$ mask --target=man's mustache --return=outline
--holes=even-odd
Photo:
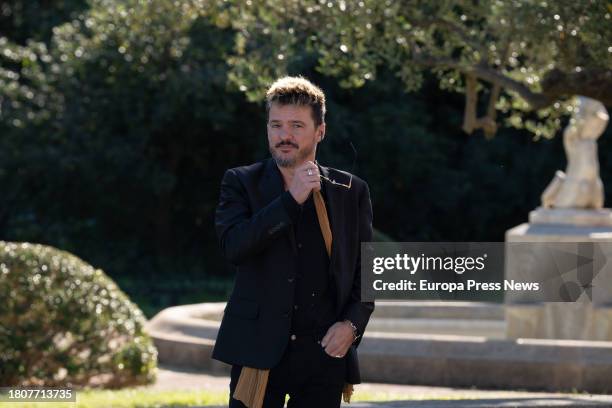
[[[291,146],[296,148],[300,148],[299,147],[298,145],[291,142],[281,142],[274,146],[277,148],[284,146]]]

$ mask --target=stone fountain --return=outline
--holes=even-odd
[[[596,100],[579,96],[573,116],[563,134],[563,142],[567,158],[566,172],[558,171],[541,196],[541,205],[529,214],[529,222],[508,230],[506,236],[506,243],[526,242],[535,243],[573,243],[577,245],[592,244],[600,254],[601,261],[598,270],[610,271],[606,260],[612,258],[612,211],[604,206],[604,187],[599,175],[599,164],[597,152],[597,140],[606,128],[610,116],[604,106]],[[580,265],[575,265],[575,270],[566,267],[567,272],[574,273],[578,282],[575,293],[565,302],[538,302],[528,295],[506,296],[507,337],[514,338],[577,339],[582,340],[612,341],[612,273],[593,273],[593,265],[585,265],[582,271]],[[525,267],[524,262],[511,256],[506,256],[506,278],[511,279],[519,274]],[[533,275],[542,274],[542,270],[532,270]]]

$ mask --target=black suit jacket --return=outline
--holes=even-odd
[[[282,188],[282,175],[272,158],[251,165],[227,170],[222,180],[220,197],[215,223],[222,250],[227,260],[236,267],[235,283],[222,320],[213,352],[213,358],[227,363],[263,369],[270,369],[279,362],[289,339],[293,306],[297,256],[292,222],[282,202],[282,194],[291,194]],[[327,208],[333,239],[329,271],[334,279],[336,291],[336,321],[349,319],[357,326],[359,334],[363,334],[374,307],[373,303],[361,302],[360,289],[361,280],[360,243],[372,240],[372,211],[368,185],[362,180],[353,175],[350,189],[323,181],[322,186],[325,190]],[[351,383],[360,382],[356,350],[357,342],[349,349],[347,381]],[[321,175],[347,185],[351,177],[348,173],[320,166]]]

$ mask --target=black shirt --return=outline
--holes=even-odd
[[[303,204],[299,205],[288,191],[283,194],[282,201],[292,220],[296,247],[297,274],[295,278],[295,292],[291,332],[297,334],[315,333],[325,330],[335,322],[334,311],[334,284],[329,269],[330,259],[327,253],[323,236],[320,227],[312,194]],[[325,195],[322,189],[324,200]]]

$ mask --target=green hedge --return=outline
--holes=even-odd
[[[142,313],[104,272],[91,266],[72,254],[47,246],[24,243],[12,243],[0,241],[0,341],[0,384],[18,386],[38,385],[43,386],[95,386],[116,387],[148,383],[155,379],[157,352],[150,338],[143,330],[145,319]]]

